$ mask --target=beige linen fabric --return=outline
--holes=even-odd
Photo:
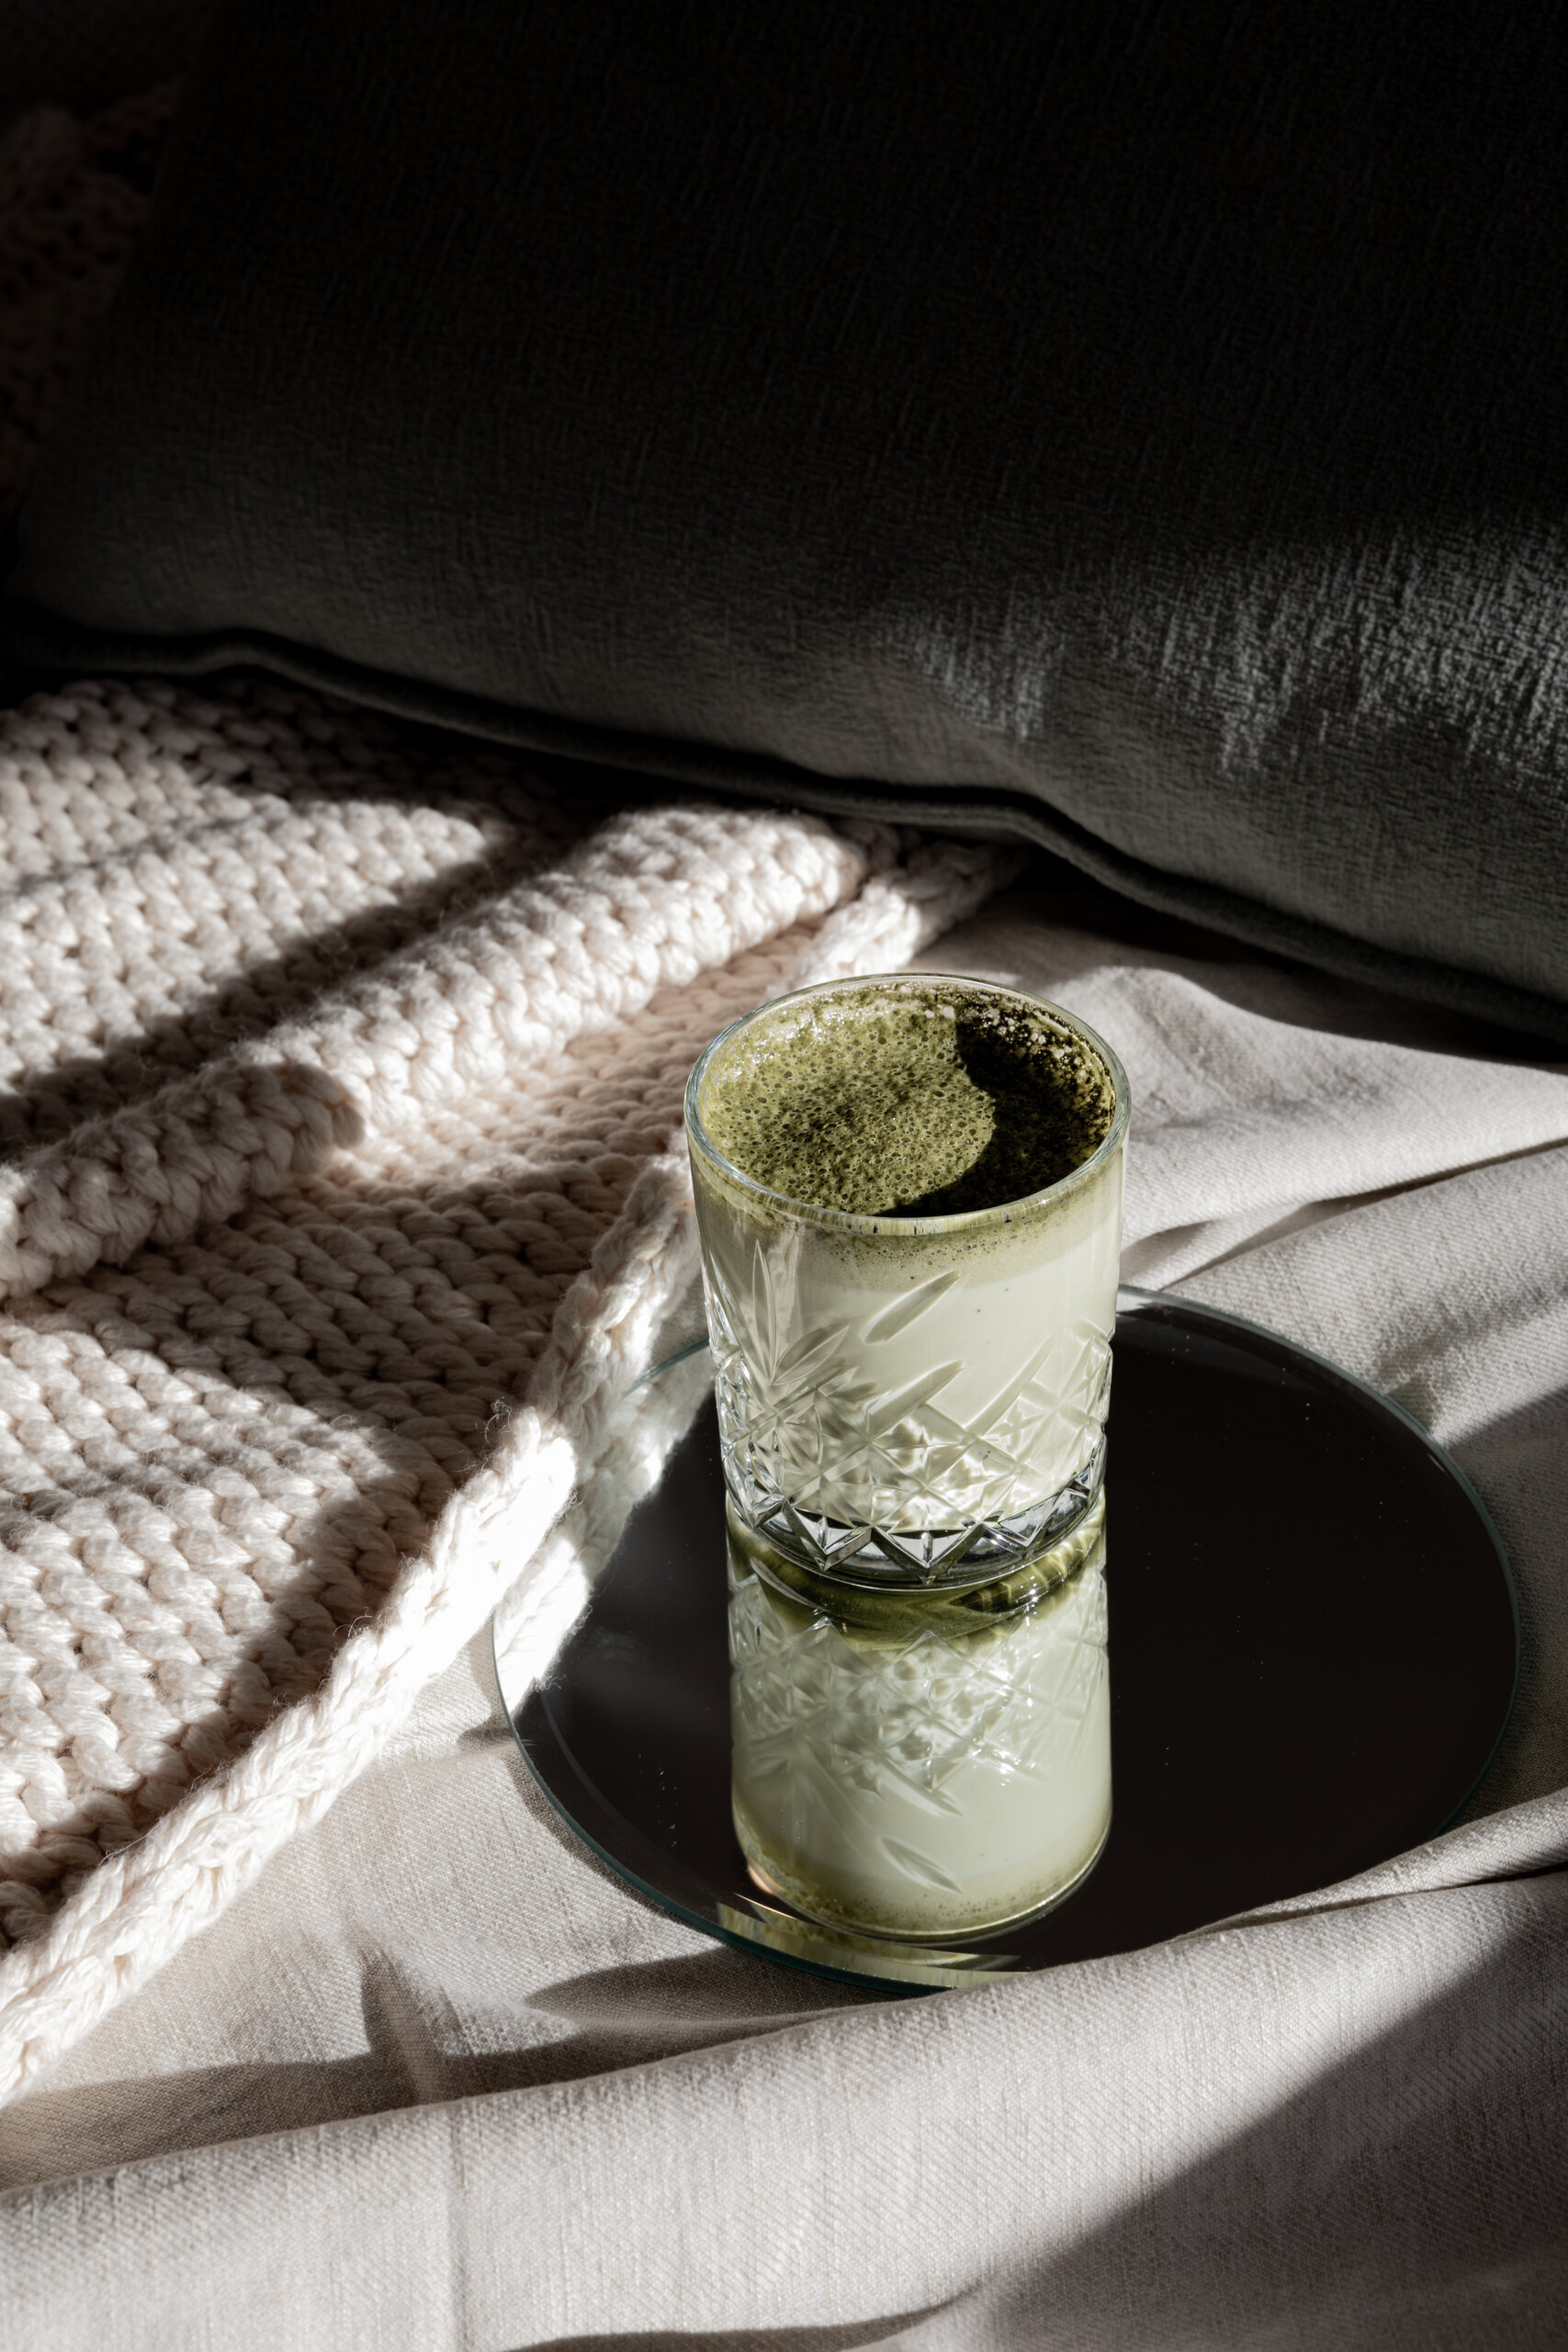
[[[23,2341],[40,2345],[587,2346],[1045,2347],[1555,2346],[1568,2335],[1568,2051],[1563,1989],[1568,1873],[1568,1612],[1562,1553],[1568,1481],[1568,1075],[1501,1039],[1129,917],[1098,893],[998,899],[922,960],[1010,978],[1061,998],[1116,1040],[1137,1097],[1128,1196],[1128,1269],[1291,1330],[1396,1394],[1453,1449],[1498,1517],[1520,1579],[1529,1646],[1514,1731],[1466,1826],[1356,1883],[1152,1951],[926,2000],[882,2003],[709,1946],[610,1882],[532,1794],[498,1714],[482,1636],[457,1659],[380,1758],[218,1919],[0,2118],[0,2246]]]

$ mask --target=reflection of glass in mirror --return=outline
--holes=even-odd
[[[731,1530],[738,1822],[757,1880],[817,1916],[907,1934],[971,1932],[1056,1898],[1091,1865],[1110,1821],[1101,1481],[1119,1245],[1126,1081],[1111,1049],[1059,1009],[985,982],[897,975],[811,989],[766,1007],[717,1037],[692,1074],[687,1108]]]
[[[866,1590],[806,1573],[730,1521],[733,1798],[737,1829],[754,1881],[814,1918],[871,1929],[940,1937],[973,1935],[1027,1915],[1070,1892],[1097,1860],[1111,1826],[1111,1767],[1103,1498],[1098,1498],[1070,1537],[1010,1577],[980,1588]]]

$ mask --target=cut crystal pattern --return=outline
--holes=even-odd
[[[780,1312],[769,1250],[760,1244],[751,1251],[749,1297],[710,1262],[706,1295],[723,1461],[728,1488],[745,1521],[802,1562],[922,1577],[1017,1563],[1066,1532],[1093,1499],[1101,1479],[1111,1370],[1110,1331],[1084,1318],[1052,1329],[999,1372],[995,1390],[959,1420],[943,1405],[961,1369],[973,1387],[974,1363],[938,1363],[884,1388],[866,1375],[868,1351],[908,1332],[930,1300],[952,1287],[948,1276],[858,1326],[847,1319],[802,1329]],[[901,1347],[895,1361],[908,1368],[911,1353]]]
[[[748,1781],[792,1770],[803,1749],[840,1785],[875,1792],[890,1781],[925,1801],[938,1801],[959,1767],[1033,1781],[1043,1791],[1070,1769],[1098,1694],[1107,1648],[1108,1615],[1104,1566],[1094,1559],[1036,1609],[957,1642],[924,1630],[901,1647],[858,1642],[823,1614],[797,1631],[774,1606],[761,1579],[747,1575],[732,1593],[729,1622],[736,1721],[744,1729]]]

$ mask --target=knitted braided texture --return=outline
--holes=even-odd
[[[0,715],[0,2091],[15,2090],[209,1920],[355,1774],[506,1591],[513,1639],[552,1639],[671,1434],[625,1398],[695,1261],[679,1107],[690,1062],[723,1022],[802,978],[897,965],[996,886],[1006,854],[802,816],[566,792],[511,759],[429,739],[294,691],[253,684],[209,697],[166,686],[83,686]]]

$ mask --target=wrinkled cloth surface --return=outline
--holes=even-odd
[[[1459,1828],[1356,1882],[1151,1951],[917,2000],[883,2001],[714,1947],[615,1883],[532,1791],[502,1718],[483,1636],[451,1665],[383,1756],[223,1914],[0,2118],[0,2262],[17,2344],[56,2346],[718,2346],[797,2352],[896,2343],[929,2352],[1195,2346],[1549,2346],[1568,2335],[1568,1589],[1562,1540],[1568,1517],[1568,1069],[1507,1038],[1135,916],[1103,892],[1055,885],[998,897],[919,960],[1010,980],[1061,1000],[1115,1042],[1134,1089],[1124,1270],[1286,1330],[1397,1396],[1456,1454],[1497,1520],[1520,1583],[1526,1648],[1519,1702],[1503,1753]]]

